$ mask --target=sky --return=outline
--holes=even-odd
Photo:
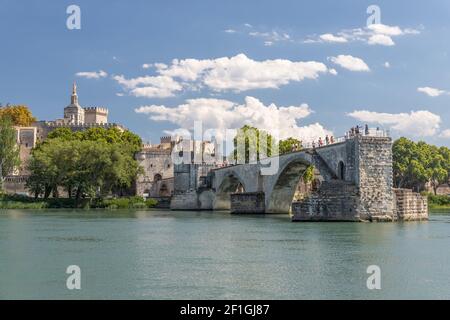
[[[69,104],[72,84],[76,80],[81,106],[101,106],[109,108],[109,121],[121,124],[140,135],[146,141],[157,143],[160,136],[171,135],[177,128],[192,129],[195,121],[202,121],[204,129],[230,130],[247,124],[276,133],[281,138],[292,136],[308,141],[330,134],[339,137],[356,124],[388,129],[394,138],[402,136],[439,145],[450,146],[450,1],[332,1],[169,1],[66,1],[0,0],[0,103],[27,104],[39,120],[52,120],[63,117],[63,108]],[[80,8],[80,29],[69,29],[67,25],[75,22],[72,10],[66,12],[71,4]]]

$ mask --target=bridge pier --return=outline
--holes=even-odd
[[[231,213],[235,214],[244,213],[252,213],[265,214],[265,196],[263,192],[251,192],[249,193],[237,193],[231,194],[231,205],[230,209]]]

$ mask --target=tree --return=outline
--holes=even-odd
[[[281,155],[295,151],[300,151],[302,148],[302,142],[295,138],[291,137],[284,140],[280,140],[279,143],[279,154]]]
[[[18,126],[29,126],[37,120],[32,114],[28,107],[24,105],[8,105],[5,107],[0,107],[0,118],[8,117],[12,121],[13,125]]]
[[[302,176],[303,181],[306,183],[312,182],[314,178],[314,173],[315,167],[312,165],[311,165],[307,167],[307,168],[304,172]]]
[[[130,150],[121,143],[108,143],[102,140],[97,141],[69,139],[65,136],[48,140],[34,150],[29,166],[31,174],[26,185],[34,192],[36,197],[40,195],[47,199],[51,194],[58,196],[58,187],[63,187],[71,198],[74,193],[77,201],[82,197],[103,197],[112,191],[122,193],[124,188],[129,188],[138,174],[141,173],[141,169]]]
[[[234,143],[234,149],[233,156],[236,162],[238,160],[243,160],[247,163],[259,161],[261,157],[268,156],[268,157],[272,156],[275,152],[274,143],[274,139],[271,135],[264,131],[248,125],[246,125],[239,129],[237,134],[233,141]],[[261,142],[265,142],[265,146],[261,146]],[[238,152],[243,154],[238,157]],[[243,146],[244,150],[240,150]],[[244,159],[238,159],[242,157],[242,155]]]
[[[64,127],[63,127],[55,129],[48,134],[47,139],[57,139],[57,138],[65,141],[78,140],[80,139],[78,132],[73,132],[70,128]]]
[[[17,145],[16,130],[13,128],[11,120],[7,117],[3,116],[0,119],[0,192],[2,191],[4,179],[5,176],[13,171],[14,167],[19,166],[20,162],[19,155],[19,149]]]
[[[416,143],[403,137],[394,142],[393,147],[393,163],[394,185],[399,188],[411,188],[419,191],[424,189],[426,183],[430,183],[435,193],[438,186],[443,183],[448,181],[450,170],[450,150],[445,147],[439,148],[421,141]]]
[[[96,127],[83,131],[73,132],[70,128],[58,128],[49,133],[46,141],[50,143],[52,139],[61,139],[67,141],[73,140],[103,142],[110,144],[121,144],[123,148],[126,148],[128,152],[133,154],[141,150],[142,144],[141,138],[137,135],[128,130],[122,131],[117,128],[107,128]]]

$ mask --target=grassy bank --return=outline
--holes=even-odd
[[[73,199],[62,198],[36,199],[24,196],[16,195],[0,195],[0,209],[46,209],[53,208],[58,209],[62,208],[73,209],[146,209],[155,207],[158,202],[154,199],[145,200],[141,197],[129,197],[110,199],[81,199],[77,201]]]
[[[428,203],[429,209],[434,210],[442,210],[449,209],[450,211],[450,196],[443,195],[439,195],[427,194],[428,199]]]

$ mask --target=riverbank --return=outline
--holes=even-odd
[[[158,200],[154,199],[148,199],[146,200],[141,197],[126,197],[110,199],[81,199],[77,201],[75,199],[61,198],[37,199],[19,195],[0,195],[0,209],[84,209],[141,209],[154,208],[158,206]],[[446,210],[450,210],[450,197],[448,196],[437,195],[428,194],[428,203],[429,211],[437,210],[439,211]]]
[[[0,209],[37,209],[35,210],[44,209],[142,209],[153,208],[158,205],[158,201],[154,199],[145,199],[141,197],[126,197],[110,199],[83,199],[53,198],[45,199],[39,198],[37,199],[19,195],[0,195]]]
[[[430,210],[445,210],[450,209],[450,196],[443,195],[439,195],[427,194],[429,211]]]

